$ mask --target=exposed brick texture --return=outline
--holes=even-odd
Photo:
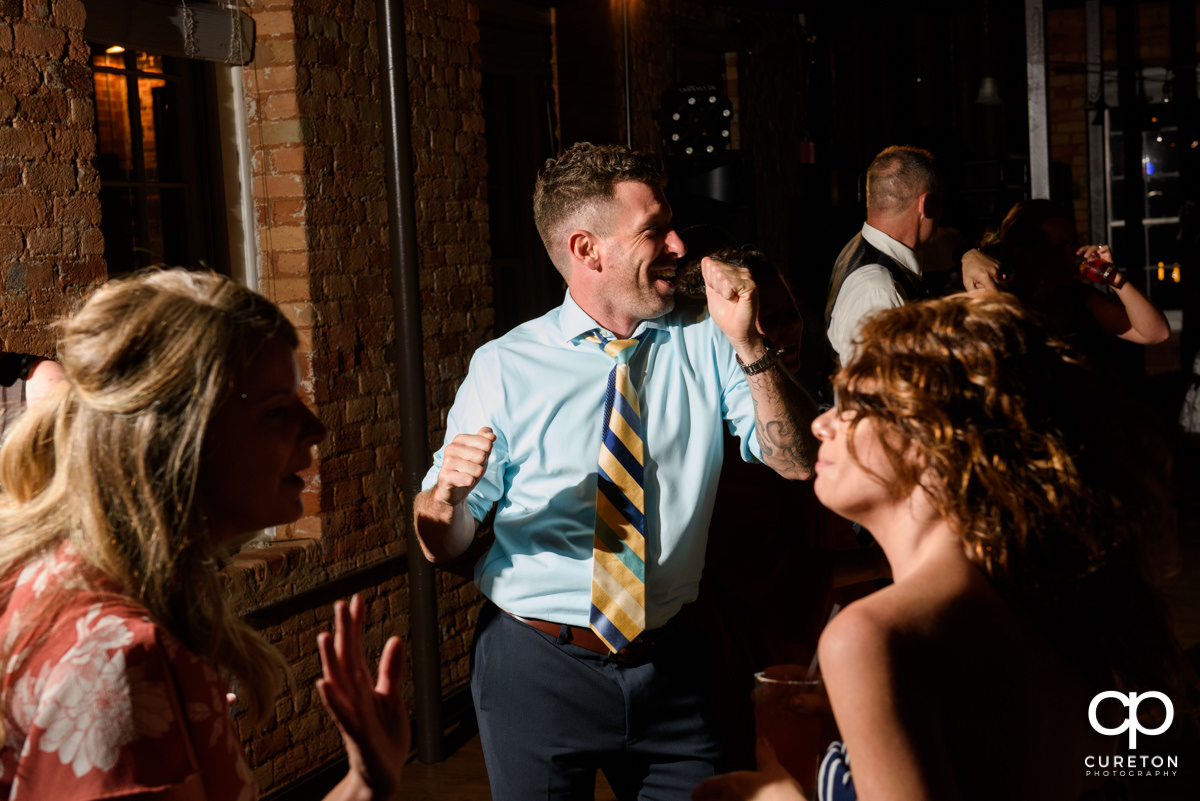
[[[278,302],[300,330],[302,386],[330,431],[312,472],[302,520],[280,529],[273,545],[243,550],[225,572],[228,590],[245,611],[317,586],[403,550],[411,509],[402,494],[399,405],[396,383],[375,0],[258,0],[241,6],[256,22],[255,60],[244,71],[255,206],[251,229],[257,245],[264,293]],[[105,276],[93,128],[95,109],[81,0],[0,0],[0,347],[51,355],[50,325]],[[474,350],[493,335],[493,303],[477,3],[472,0],[404,3],[417,226],[429,447],[441,445],[447,413]],[[757,170],[761,245],[787,264],[788,210],[802,183],[795,151],[800,78],[797,58],[729,57],[715,49],[710,55],[738,92],[740,145],[775,159]],[[239,718],[248,754],[262,791],[283,786],[339,753],[341,741],[315,695],[316,634],[330,626],[328,608],[301,613],[266,633],[292,660],[297,683],[277,704],[275,723],[258,732]],[[635,147],[658,149],[658,131],[651,115],[666,87],[686,77],[679,42],[685,30],[718,31],[753,25],[781,32],[796,24],[794,13],[738,12],[699,0],[656,0],[634,4],[630,24]],[[461,688],[467,680],[469,642],[481,599],[469,580],[443,571],[437,577],[443,692]],[[1082,77],[1071,74],[1051,82],[1053,158],[1070,163],[1077,181],[1085,180]],[[605,65],[596,93],[578,93],[556,118],[562,130],[624,131],[623,76]],[[368,648],[375,658],[388,634],[408,635],[408,582],[398,575],[365,593],[369,608]],[[1082,9],[1053,9],[1047,18],[1050,61],[1081,60]],[[596,2],[559,10],[607,23],[588,30],[598,51],[611,56],[622,51],[619,5]],[[1165,3],[1142,5],[1144,63],[1166,63]],[[1105,41],[1105,60],[1116,59],[1112,39]]]
[[[302,329],[306,386],[330,435],[321,450],[307,516],[280,533],[293,541],[239,554],[230,579],[246,607],[289,594],[403,550],[410,514],[401,493],[399,409],[394,374],[394,334],[375,3],[299,0],[256,3],[250,10],[258,25],[255,59],[246,73],[255,184],[256,219],[265,293],[284,307]],[[407,41],[427,378],[431,392],[430,427],[438,429],[472,351],[490,335],[491,307],[482,115],[473,4],[406,12]],[[268,633],[295,658],[298,692],[278,705],[276,724],[264,732],[243,731],[251,762],[263,790],[286,783],[340,752],[341,745],[311,686],[318,670],[314,637],[329,624],[324,610],[312,620],[296,619]],[[438,575],[444,690],[449,691],[467,681],[467,649],[480,599],[472,584],[449,573]],[[387,634],[408,635],[407,579],[401,576],[381,587],[371,606],[370,649],[377,655]]]
[[[92,286],[104,278],[103,239],[99,229],[100,207],[91,176],[95,145],[92,130],[92,97],[87,52],[83,37],[83,8],[79,0],[49,2],[0,5],[0,255],[0,349],[53,356],[54,344],[49,325],[70,308]]]
[[[331,432],[311,472],[303,519],[280,529],[271,545],[245,548],[225,571],[227,590],[245,612],[320,584],[402,551],[410,514],[401,493],[398,399],[394,376],[394,337],[375,10],[373,0],[259,0],[243,8],[256,19],[255,59],[244,72],[253,173],[254,223],[264,294],[276,301],[299,328],[302,386]],[[95,154],[95,103],[87,45],[84,40],[85,4],[77,0],[0,4],[0,347],[52,355],[50,324],[106,276]],[[492,322],[482,117],[475,6],[461,1],[407,12],[409,69],[426,329],[432,428],[438,427],[472,351],[489,336]],[[302,613],[265,632],[292,661],[296,682],[277,704],[275,723],[259,731],[239,717],[247,752],[263,792],[284,785],[340,753],[340,738],[315,694],[316,635],[331,625],[328,608]],[[467,648],[480,598],[469,581],[446,573],[439,576],[444,689],[450,691],[467,680]],[[369,608],[368,651],[377,659],[387,635],[409,635],[407,577],[399,575],[364,593]]]

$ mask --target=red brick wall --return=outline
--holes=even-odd
[[[88,51],[83,39],[84,8],[78,0],[23,4],[17,0],[0,1],[0,346],[5,350],[53,356],[53,337],[47,327],[104,276],[103,239],[99,229],[98,174],[90,164],[95,152],[92,91]]]
[[[311,397],[329,432],[317,469],[319,484],[310,501],[310,515],[284,532],[297,543],[240,557],[242,594],[259,601],[286,595],[402,551],[410,514],[399,489],[402,481],[387,218],[375,3],[316,0],[264,0],[251,7],[257,26],[256,58],[246,76],[264,293],[282,305],[301,330]],[[445,414],[472,352],[489,335],[492,322],[480,76],[475,64],[476,10],[462,1],[405,11],[427,382],[430,399],[431,442],[440,443]],[[314,636],[329,624],[326,609],[301,615],[267,631],[296,665],[298,691],[279,703],[277,724],[261,734],[244,730],[249,755],[263,789],[285,783],[340,751],[340,743],[311,685],[318,670]],[[467,681],[466,651],[479,601],[472,584],[451,574],[439,574],[444,690]],[[372,593],[370,647],[376,655],[388,634],[408,635],[407,578],[400,576]]]
[[[440,447],[444,438],[446,416],[475,349],[492,336],[494,319],[486,186],[487,167],[478,47],[478,4],[464,0],[426,3],[422,12],[415,3],[405,3],[406,41],[417,210],[418,244],[421,263],[421,307],[430,451]],[[481,599],[472,582],[455,574],[438,571],[439,625],[443,688],[463,687],[469,677],[468,650]],[[400,512],[406,524],[411,515],[406,503]]]
[[[368,0],[258,0],[244,8],[256,21],[255,61],[245,70],[261,290],[282,307],[300,331],[302,379],[306,393],[331,431],[314,469],[303,520],[280,529],[275,544],[239,554],[225,573],[232,598],[245,611],[314,588],[382,558],[402,555],[410,514],[400,492],[400,436],[396,387],[375,3]],[[93,88],[83,30],[86,10],[80,0],[0,1],[0,327],[0,346],[50,355],[49,323],[105,276],[95,155]],[[491,334],[492,320],[482,114],[475,3],[453,0],[405,10],[411,107],[431,443],[440,443],[446,412],[472,352]],[[277,704],[277,720],[260,732],[239,718],[251,762],[262,790],[280,787],[341,752],[340,740],[312,688],[319,669],[314,638],[330,624],[324,603],[268,628],[265,634],[287,654],[295,670],[296,685]],[[467,648],[480,598],[468,580],[444,573],[439,576],[444,690],[461,686],[467,679]],[[399,574],[363,592],[369,607],[368,649],[377,656],[387,635],[408,636],[408,579]]]
[[[400,494],[400,436],[394,362],[375,5],[371,0],[257,0],[242,7],[257,22],[255,58],[245,73],[255,206],[255,226],[264,293],[281,305],[300,330],[302,375],[306,392],[331,430],[316,466],[303,520],[280,531],[283,543],[241,554],[226,573],[232,597],[246,610],[311,589],[365,564],[402,553],[410,512]],[[82,34],[85,6],[78,0],[0,0],[0,277],[5,288],[0,314],[0,337],[9,348],[49,352],[47,324],[104,274],[94,154],[92,81]],[[474,350],[492,335],[493,322],[484,140],[476,3],[469,0],[405,2],[409,80],[430,448],[441,445],[447,412]],[[341,745],[312,688],[318,669],[314,635],[328,626],[328,610],[322,607],[301,612],[266,632],[292,660],[297,680],[293,691],[278,702],[276,723],[261,732],[240,721],[253,768],[263,790],[281,786],[338,753]],[[663,40],[680,18],[717,31],[732,25],[730,16],[696,0],[636,4],[632,22],[635,146],[657,147],[657,128],[649,117],[665,87],[681,77],[672,46]],[[480,598],[470,582],[450,573],[438,573],[443,690],[461,687],[467,678],[467,648]],[[369,648],[376,654],[388,633],[408,634],[407,579],[399,576],[365,592],[370,606]],[[794,190],[789,164],[759,168],[760,209],[783,211]],[[564,132],[590,112],[614,130],[624,130],[623,107],[586,108],[592,96],[580,92],[562,121]],[[754,148],[792,136],[788,128],[753,127],[751,103],[743,102],[742,132]],[[762,81],[764,89],[786,86],[787,77],[747,72],[740,79]],[[615,24],[598,50],[621,53],[620,24]],[[769,216],[764,229],[783,237],[783,221]],[[586,11],[604,17],[614,7],[596,0]],[[605,98],[621,99],[610,91],[621,78],[610,73]]]

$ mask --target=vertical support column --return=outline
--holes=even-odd
[[[400,400],[404,490],[410,512],[430,459],[428,443],[414,186],[403,0],[383,0],[377,6],[385,162],[397,375]],[[425,764],[443,760],[443,731],[441,723],[441,690],[437,622],[437,593],[433,566],[426,560],[417,541],[413,523],[406,525],[411,620],[410,647],[413,662],[414,708],[418,757]]]
[[[629,6],[630,0],[622,0],[623,57],[624,89],[626,132],[626,146],[634,150],[634,145],[632,137],[632,107],[631,74],[630,36],[629,21]]]
[[[1147,252],[1143,222],[1146,209],[1146,189],[1143,174],[1143,131],[1146,120],[1146,102],[1143,83],[1142,65],[1138,47],[1138,4],[1133,0],[1119,0],[1116,4],[1116,60],[1118,68],[1118,108],[1123,141],[1123,184],[1121,205],[1113,209],[1113,217],[1123,220],[1124,227],[1119,234],[1114,232],[1114,249],[1123,263],[1131,269],[1136,265],[1147,266]]]
[[[1087,138],[1088,188],[1088,242],[1109,242],[1108,227],[1106,148],[1105,126],[1102,119],[1092,119],[1092,111],[1100,118],[1105,107],[1104,96],[1102,47],[1103,40],[1102,17],[1099,0],[1087,0],[1085,7],[1085,40],[1087,71],[1086,82],[1087,105],[1084,112],[1088,115]]]
[[[1050,198],[1050,167],[1045,38],[1044,24],[1045,20],[1043,0],[1025,0],[1025,13],[1030,165],[1031,198]]]

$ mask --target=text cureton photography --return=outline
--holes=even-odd
[[[1143,693],[1108,691],[1095,695],[1089,706],[1088,714],[1089,722],[1094,730],[1102,735],[1115,736],[1128,732],[1128,747],[1131,751],[1138,748],[1138,734],[1153,736],[1167,732],[1174,720],[1174,705],[1164,693],[1153,691]],[[1153,777],[1178,776],[1179,755],[1143,754],[1117,754],[1086,755],[1084,762],[1086,777]],[[1126,708],[1124,719],[1117,726],[1104,726],[1100,720],[1100,706],[1106,701],[1123,704]],[[1161,718],[1154,717],[1155,726],[1146,726],[1138,713],[1139,705],[1146,699],[1157,701],[1164,707]],[[1113,709],[1106,707],[1110,716]]]

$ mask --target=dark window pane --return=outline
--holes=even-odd
[[[1174,129],[1162,130],[1143,133],[1144,175],[1151,177],[1178,173],[1179,163],[1176,141],[1179,133]]]
[[[135,193],[128,188],[112,187],[102,187],[99,194],[105,243],[104,256],[110,275],[128,272],[137,269],[141,264],[135,256],[136,218],[137,218]]]
[[[139,244],[139,250],[143,252],[146,259],[152,264],[164,263],[165,254],[161,191],[156,185],[147,185],[145,190],[146,216],[144,238]]]
[[[97,160],[102,189],[102,222],[110,273],[116,274],[157,263],[195,267],[204,264],[220,270],[228,269],[222,257],[220,211],[214,199],[222,197],[218,142],[213,140],[210,114],[216,113],[208,87],[210,67],[194,61],[133,52],[107,54],[102,46],[92,45],[96,100]]]
[[[127,180],[131,177],[133,168],[132,144],[129,117],[127,82],[125,76],[98,72],[94,76],[97,136],[98,140],[96,165],[102,180]]]
[[[163,188],[160,193],[160,212],[161,234],[164,248],[161,257],[162,262],[173,266],[180,265],[194,265],[195,257],[189,240],[187,198],[183,189]]]
[[[1122,259],[1122,254],[1134,252],[1140,248],[1140,244],[1130,240],[1132,236],[1141,237],[1143,233],[1140,225],[1131,231],[1129,227],[1114,227],[1111,232],[1111,247],[1117,261],[1124,266],[1127,262]]]
[[[1148,263],[1156,266],[1160,261],[1169,266],[1175,262],[1178,248],[1178,242],[1177,238],[1178,228],[1177,224],[1146,225]]]
[[[182,145],[180,138],[178,91],[176,83],[159,80],[145,80],[139,82],[149,85],[149,90],[143,93],[143,132],[147,179],[174,182],[183,181]]]
[[[1145,217],[1150,218],[1170,217],[1178,215],[1182,200],[1178,176],[1171,176],[1160,178],[1147,178],[1146,183],[1147,195]]]

